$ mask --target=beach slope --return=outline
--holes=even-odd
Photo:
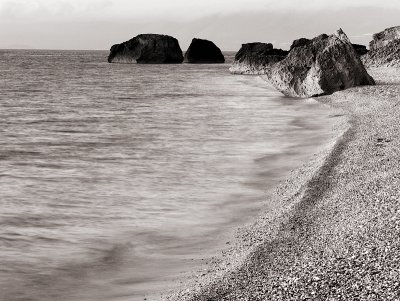
[[[400,114],[400,68],[377,68],[368,70],[377,82],[376,86],[357,87],[318,98],[320,102],[329,105],[345,115],[342,125],[338,125],[337,139],[314,159],[314,163],[297,171],[289,182],[281,186],[282,196],[286,195],[282,204],[284,208],[273,216],[262,216],[242,234],[238,242],[222,261],[210,268],[209,276],[196,278],[190,286],[166,299],[171,300],[344,300],[399,300],[400,294]],[[296,180],[301,184],[293,185]]]

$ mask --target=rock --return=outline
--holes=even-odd
[[[383,31],[373,35],[373,41],[370,42],[370,50],[367,55],[363,56],[362,59],[366,67],[378,67],[382,66],[393,67],[400,67],[400,26],[399,26],[386,29]]]
[[[183,55],[178,40],[168,35],[150,34],[142,34],[135,37],[130,40],[120,44],[116,44],[111,47],[109,56],[108,57],[108,62],[110,63],[114,62],[119,63],[140,63],[144,64],[149,63],[166,63],[164,64],[173,63],[183,63]]]
[[[290,50],[291,50],[296,47],[301,47],[306,45],[312,41],[312,40],[305,38],[299,38],[301,39],[294,40],[290,48]],[[357,44],[352,44],[353,47],[360,56],[365,54],[368,53],[366,46]],[[318,37],[323,39],[329,37],[325,34],[323,34]]]
[[[394,27],[388,28],[381,32],[377,33],[373,35],[373,41],[370,42],[370,49],[373,50],[379,49],[386,46],[395,40],[399,40],[400,38],[400,26],[396,26],[398,27]]]
[[[364,45],[356,44],[352,44],[352,45],[355,50],[357,54],[361,56],[367,54],[368,52],[367,47]]]
[[[302,38],[294,40],[290,48],[290,50],[291,50],[296,47],[299,47],[307,45],[310,41],[310,39],[305,38]]]
[[[212,41],[201,39],[194,38],[185,54],[184,61],[188,63],[225,63],[225,58],[221,51]]]
[[[329,36],[321,35],[313,39],[307,44],[301,47],[294,47],[290,52],[286,58],[272,66],[271,72],[267,74],[265,78],[274,86],[285,95],[295,97],[309,97],[330,94],[337,91],[360,85],[371,85],[375,84],[374,80],[366,71],[360,59],[345,33],[341,29]]]
[[[313,39],[302,38],[294,40],[290,48],[291,51],[293,48],[305,46],[309,44],[309,43],[313,41],[326,39],[329,36],[325,34],[321,34]]]
[[[287,56],[288,52],[280,49],[274,49],[272,44],[268,43],[262,43],[257,42],[253,43],[242,44],[242,46],[235,56],[235,59],[232,65],[229,69],[231,73],[236,74],[265,74],[268,72],[272,65],[282,60]]]

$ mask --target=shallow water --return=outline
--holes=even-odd
[[[106,51],[10,51],[0,50],[0,300],[141,300],[153,292],[163,291],[177,276],[197,266],[197,259],[213,254],[227,238],[226,233],[257,215],[260,209],[268,208],[266,193],[329,137],[330,122],[325,109],[314,103],[285,98],[265,85],[261,78],[249,76],[231,76],[227,70],[230,65],[130,65],[106,63]]]

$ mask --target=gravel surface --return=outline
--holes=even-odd
[[[275,198],[276,210],[264,213],[255,223],[239,230],[236,240],[231,243],[231,249],[224,251],[221,257],[207,264],[201,272],[194,275],[179,292],[166,296],[167,300],[194,300],[198,301],[231,300],[400,300],[400,68],[376,68],[368,71],[379,84],[375,86],[358,87],[339,92],[332,95],[318,98],[320,102],[329,105],[337,121],[331,143],[325,146],[307,163],[278,188]]]

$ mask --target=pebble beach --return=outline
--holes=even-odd
[[[380,300],[400,300],[400,172],[399,168],[400,156],[399,146],[400,136],[400,68],[381,67],[369,69],[369,73],[376,81],[378,85],[357,87],[315,99],[332,111],[331,116],[337,121],[332,129],[332,138],[329,143],[316,150],[315,155],[299,169],[293,171],[290,177],[277,188],[273,198],[275,209],[262,213],[255,222],[239,229],[234,239],[229,243],[229,247],[182,283],[181,291],[163,296],[167,300]]]

